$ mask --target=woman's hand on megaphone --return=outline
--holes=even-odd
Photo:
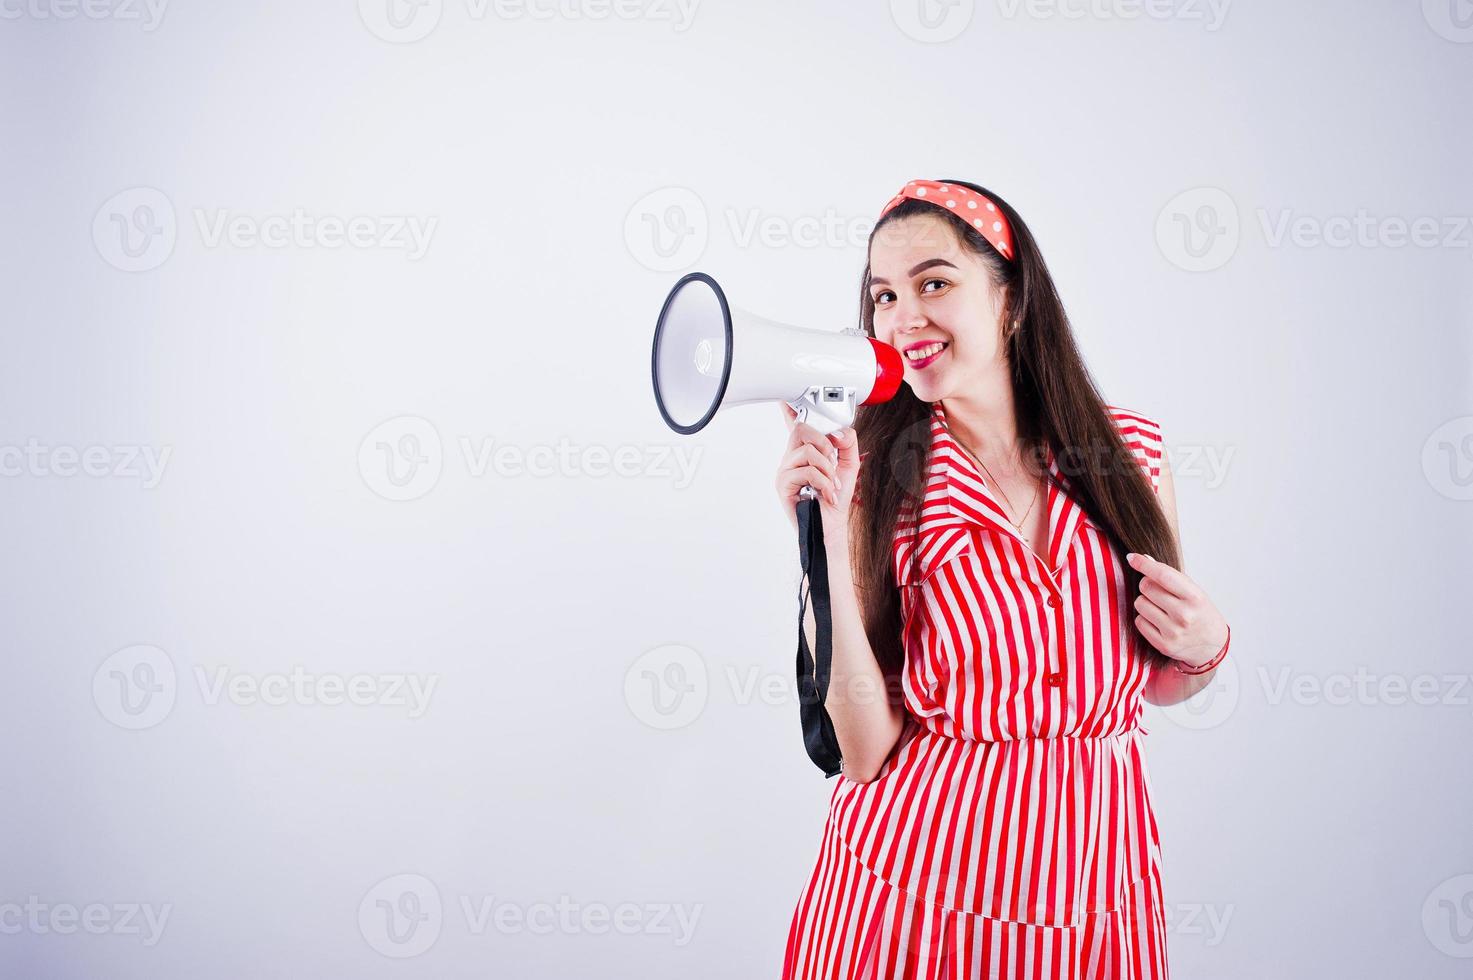
[[[803,487],[811,486],[819,493],[820,511],[825,518],[847,518],[859,467],[857,438],[852,427],[825,436],[809,424],[796,422],[796,413],[787,403],[780,403],[790,434],[787,446],[779,467],[776,482],[779,497],[791,523],[796,527],[796,507]]]

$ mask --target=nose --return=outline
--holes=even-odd
[[[902,311],[902,315],[898,323],[897,331],[900,336],[908,335],[926,327],[929,321],[918,311],[909,313]]]
[[[897,298],[893,312],[897,333],[903,336],[924,328],[930,324],[928,320],[918,298],[903,293]]]
[[[883,318],[876,316],[877,337],[895,345],[900,344],[917,331],[929,327],[929,321],[918,301],[906,296],[900,296]]]

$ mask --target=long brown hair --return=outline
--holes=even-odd
[[[967,181],[944,182],[967,187],[993,201],[1011,223],[1015,260],[1010,262],[962,218],[928,203],[906,199],[886,214],[870,233],[870,244],[883,227],[912,215],[934,215],[948,222],[962,245],[981,259],[995,285],[1004,291],[1003,323],[1020,323],[1005,341],[1019,439],[1034,450],[1036,472],[1042,472],[1043,447],[1051,448],[1076,500],[1122,556],[1126,551],[1144,553],[1173,566],[1179,564],[1174,538],[1148,478],[1126,445],[1080,355],[1060,297],[1028,226],[1008,203],[992,191]],[[850,521],[851,549],[856,558],[856,582],[867,635],[880,666],[894,678],[904,660],[900,595],[895,583],[892,549],[897,521],[921,505],[929,467],[930,407],[904,385],[891,401],[859,408],[854,425],[860,447],[867,455],[856,486],[855,519]],[[1134,601],[1139,589],[1139,574],[1125,564],[1130,628],[1147,657],[1160,657],[1134,627]],[[874,306],[870,292],[870,268],[867,260],[862,276],[860,326],[874,337]]]

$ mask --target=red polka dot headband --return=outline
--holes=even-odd
[[[911,180],[882,208],[881,217],[906,199],[919,200],[952,211],[968,222],[995,247],[1004,258],[1012,261],[1015,255],[1010,225],[1005,215],[985,196],[964,186],[927,180]]]

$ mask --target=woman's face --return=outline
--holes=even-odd
[[[993,284],[982,259],[962,246],[946,221],[939,216],[915,215],[890,223],[874,235],[870,248],[870,297],[875,304],[874,329],[876,338],[899,349],[905,368],[904,378],[918,399],[931,403],[956,395],[972,393],[993,384],[1006,383],[1008,369],[1002,357],[1000,320],[1004,296]]]

